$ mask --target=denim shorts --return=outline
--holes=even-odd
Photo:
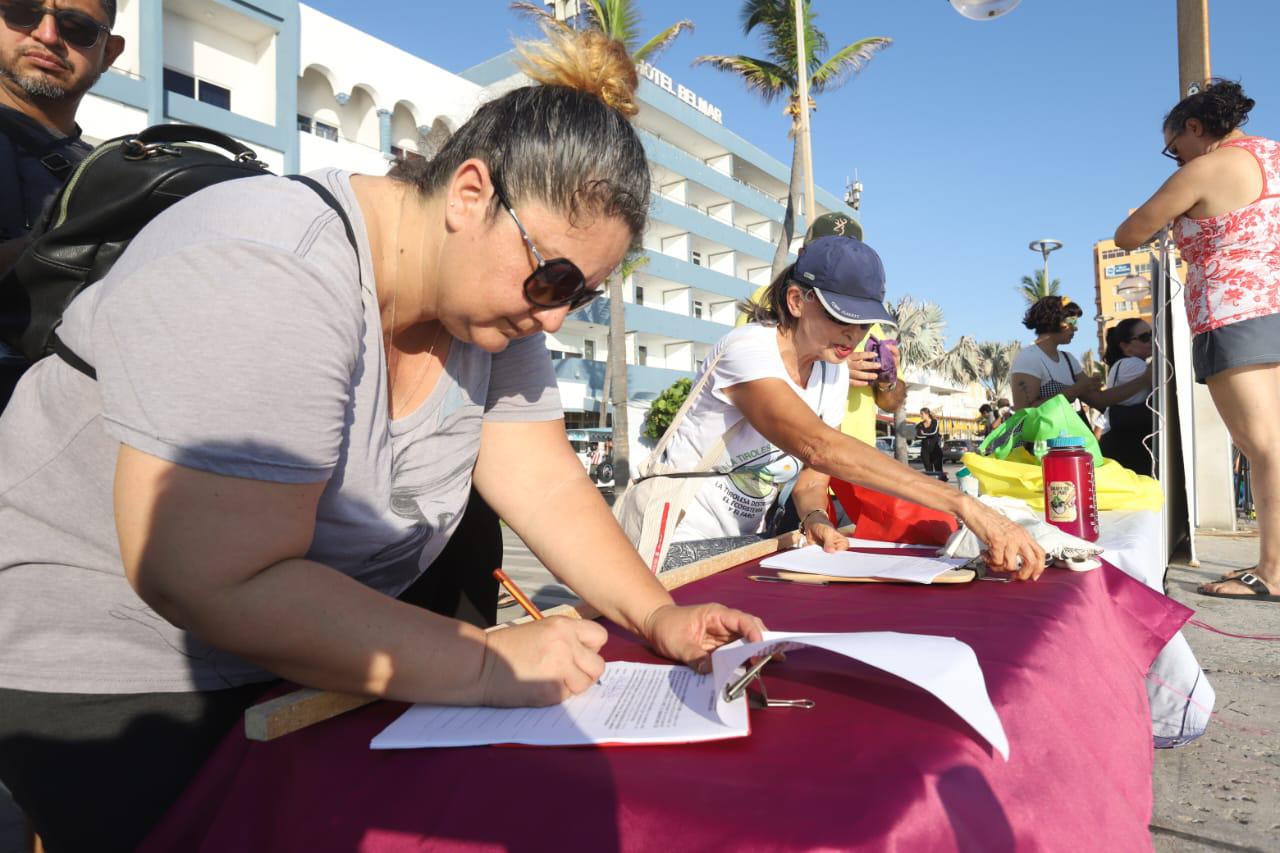
[[[1229,324],[1196,336],[1192,342],[1192,362],[1196,382],[1205,384],[1210,377],[1229,369],[1241,366],[1280,363],[1280,314],[1271,314]]]

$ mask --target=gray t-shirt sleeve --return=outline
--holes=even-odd
[[[563,409],[556,379],[543,334],[538,334],[512,341],[505,350],[493,356],[484,414],[485,420],[513,422],[554,420],[563,417]]]
[[[292,252],[252,241],[223,239],[188,245],[105,282],[91,332],[107,430],[122,442],[141,451],[189,467],[225,475],[289,483],[325,481],[338,460],[361,333],[361,304],[356,282],[324,273],[314,264]]]

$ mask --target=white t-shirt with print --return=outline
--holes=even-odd
[[[832,428],[838,429],[844,413],[848,379],[847,364],[814,363],[805,389],[791,381],[778,348],[777,328],[748,323],[723,337],[706,357],[705,365],[715,363],[714,372],[667,447],[665,460],[683,470],[694,470],[705,451],[744,417],[723,392],[732,386],[767,378],[781,379]],[[766,512],[776,498],[779,486],[795,476],[801,467],[797,460],[779,450],[748,423],[731,436],[724,455],[712,466],[716,470],[736,470],[732,475],[710,477],[690,502],[672,540],[684,541],[761,533]]]
[[[1120,359],[1110,368],[1107,381],[1108,388],[1124,384],[1144,374],[1148,366],[1146,360],[1132,356],[1127,356]],[[1149,389],[1141,389],[1129,397],[1115,404],[1125,406],[1142,404],[1146,399],[1149,393]],[[1109,413],[1109,407],[1103,421],[1103,433],[1109,432],[1110,428]]]
[[[1036,376],[1040,380],[1037,396],[1032,402],[1039,403],[1061,392],[1065,388],[1075,383],[1082,372],[1080,365],[1069,353],[1059,350],[1057,362],[1053,360],[1038,346],[1034,344],[1020,348],[1009,373]],[[1052,387],[1045,388],[1046,383]]]

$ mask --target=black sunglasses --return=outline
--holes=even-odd
[[[509,202],[495,175],[493,182],[496,195],[517,226],[527,246],[537,262],[537,266],[523,283],[523,292],[527,301],[539,308],[556,308],[567,306],[574,311],[603,294],[600,289],[587,289],[584,275],[577,265],[565,258],[546,259],[537,248]]]
[[[56,9],[28,3],[0,3],[0,15],[7,26],[20,30],[31,31],[37,27],[46,15],[54,16],[56,28],[61,39],[71,46],[86,49],[94,47],[104,33],[109,33],[111,29],[85,14],[74,10]]]
[[[1152,339],[1152,333],[1148,331],[1132,337],[1128,339],[1130,342],[1137,341],[1144,343],[1150,343]]]

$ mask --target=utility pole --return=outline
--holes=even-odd
[[[806,36],[804,6],[805,0],[793,0],[796,21],[797,69],[801,146],[805,184],[805,230],[813,226],[815,218],[815,188],[810,135]]]
[[[1208,0],[1177,0],[1177,27],[1179,78],[1179,100],[1203,89],[1211,76],[1209,34]]]

